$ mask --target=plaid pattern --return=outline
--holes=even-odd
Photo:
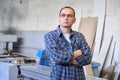
[[[45,43],[47,56],[50,56],[48,57],[53,59],[50,62],[51,69],[52,69],[51,73],[50,80],[85,80],[85,77],[83,69],[82,65],[83,66],[89,64],[91,60],[90,59],[90,49],[84,37],[81,33],[71,30],[70,34],[70,38],[71,42],[70,44],[64,37],[61,31],[59,25],[57,29],[47,33],[44,38],[45,39]],[[78,49],[81,49],[83,55],[79,57],[76,58],[76,60],[78,64],[79,65],[76,65],[70,64],[70,62],[73,56],[73,52]],[[54,65],[53,63],[54,60]]]

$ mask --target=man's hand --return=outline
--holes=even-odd
[[[75,59],[80,56],[82,55],[82,51],[79,49],[74,52],[74,56],[71,61],[71,64],[78,64],[76,60]]]
[[[82,55],[82,51],[79,49],[75,51],[74,54],[74,59],[77,58],[77,57]]]
[[[74,60],[69,63],[73,64],[78,65],[78,64],[76,60]]]

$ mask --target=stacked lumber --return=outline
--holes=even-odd
[[[118,50],[120,46],[117,45],[120,43],[117,42],[116,44],[116,40],[115,42],[114,37],[110,45],[109,46],[108,51],[103,55],[106,57],[103,63],[100,64],[102,64],[100,68],[100,72],[99,77],[105,78],[109,80],[118,80],[119,78],[120,72],[119,68],[120,66],[119,62],[117,62],[115,55],[119,53],[119,50]]]
[[[119,51],[114,49],[116,49],[116,41],[115,41],[113,36],[111,35],[106,35],[108,36],[104,36],[101,40],[101,44],[102,42],[100,50],[98,53],[96,62],[99,63],[100,63],[99,71],[100,73],[99,72],[99,77],[108,79],[109,80],[117,80],[118,76],[119,78],[119,74],[118,70],[117,72],[115,71],[119,68],[116,66],[118,66],[114,59],[115,51]],[[94,55],[92,51],[96,48],[94,48],[95,46],[94,47],[95,42],[95,38],[97,26],[98,18],[96,17],[84,17],[86,18],[81,18],[81,20],[78,30],[79,32],[83,33],[89,46],[90,46],[91,50],[91,57],[93,57],[92,55]],[[85,75],[92,76],[94,76],[93,73],[91,65],[92,64],[84,66]]]

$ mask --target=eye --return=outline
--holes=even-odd
[[[61,14],[60,17],[65,18],[63,17],[72,18],[75,16],[71,14]]]
[[[61,14],[61,17],[65,17],[67,15],[65,14]]]
[[[68,18],[72,18],[74,16],[72,14],[68,14],[67,16]]]

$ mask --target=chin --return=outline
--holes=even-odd
[[[68,25],[60,25],[63,26],[65,28],[70,28],[72,26]]]

